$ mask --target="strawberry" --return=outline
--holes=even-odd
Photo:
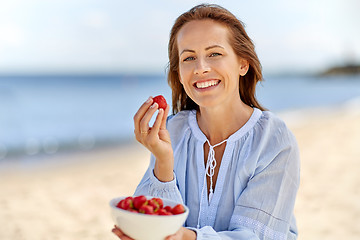
[[[132,197],[128,197],[120,201],[117,205],[117,207],[118,207],[125,210],[133,209],[133,199]]]
[[[163,208],[162,208],[158,210],[157,213],[159,215],[174,215],[172,213],[167,211]]]
[[[155,212],[159,209],[160,209],[160,206],[155,200],[151,199],[150,200],[149,199],[147,203],[150,207],[151,205],[154,209],[154,213]]]
[[[153,206],[147,205],[142,205],[139,210],[139,213],[147,214],[151,214],[150,215],[154,213],[154,209]]]
[[[172,209],[171,213],[175,215],[180,214],[185,212],[185,209],[183,205],[179,204],[178,204]]]
[[[141,207],[143,205],[147,203],[147,200],[145,196],[143,195],[139,195],[141,196],[137,196],[133,198],[133,204],[134,208],[139,210]]]
[[[127,211],[134,212],[135,213],[139,213],[138,210],[134,209],[127,209]]]
[[[130,196],[130,197],[125,198],[126,206],[127,204],[128,208],[132,208],[130,209],[134,208],[133,203],[133,197]]]
[[[153,199],[148,200],[148,205],[150,205],[154,207],[154,212],[158,212],[156,211],[163,208],[163,201],[159,198],[151,198]]]
[[[159,96],[155,96],[153,99],[153,101],[157,103],[159,107],[159,110],[161,107],[164,111],[166,109],[167,105],[166,99],[161,95],[157,95]]]
[[[119,201],[117,205],[115,206],[122,209],[124,209],[124,202],[125,204],[124,198],[123,200]]]
[[[169,206],[165,206],[164,208],[166,211],[171,213],[172,212],[172,208]]]
[[[159,208],[163,208],[163,202],[161,198],[152,198],[151,200],[155,202],[156,202],[159,207]]]

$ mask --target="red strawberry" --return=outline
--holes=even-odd
[[[158,215],[174,215],[172,213],[167,211],[163,208],[161,210],[160,208],[157,212]]]
[[[150,214],[150,215],[154,213],[154,209],[153,206],[147,205],[142,205],[139,210],[139,213]]]
[[[179,214],[184,213],[185,211],[185,209],[183,205],[179,204],[175,206],[172,210],[172,214],[176,215]]]
[[[159,207],[159,208],[163,208],[163,202],[161,198],[152,198],[151,200],[155,202],[156,202]]]
[[[166,211],[171,213],[172,212],[172,208],[169,206],[165,206],[164,208]]]
[[[138,196],[133,198],[133,204],[134,208],[139,210],[140,209],[142,205],[144,205],[147,201],[146,197],[142,195]]]
[[[124,201],[125,203],[124,199],[120,201],[119,201],[117,205],[116,206],[116,207],[121,208],[123,209],[124,205]]]
[[[167,105],[167,103],[165,99],[162,95],[157,95],[159,96],[155,96],[153,99],[153,101],[157,103],[159,107],[159,110],[161,107],[164,111],[166,109]]]
[[[126,205],[130,207],[128,208],[134,208],[133,203],[133,197],[130,196],[130,197],[125,198]]]
[[[160,209],[163,208],[163,201],[159,198],[153,198],[149,200],[148,201],[148,205],[150,205],[154,207],[154,212],[155,212]]]
[[[117,207],[122,208],[120,209],[128,210],[133,208],[133,199],[132,197],[128,197],[120,201],[117,205]]]
[[[154,213],[155,212],[159,209],[160,209],[160,207],[156,200],[151,199],[150,201],[149,199],[147,203],[150,207],[151,205],[154,209]]]

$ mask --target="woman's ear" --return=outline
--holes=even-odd
[[[239,73],[241,76],[245,76],[248,71],[249,67],[249,65],[248,61],[242,58],[240,60]]]

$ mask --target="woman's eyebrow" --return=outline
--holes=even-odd
[[[180,54],[180,57],[184,52],[188,52],[195,53],[195,51],[193,50],[188,49],[184,49]]]
[[[206,50],[206,51],[211,49],[214,48],[220,48],[224,49],[225,48],[219,45],[213,45],[211,46],[210,46],[204,49]]]
[[[205,48],[205,51],[207,51],[214,48],[220,48],[224,49],[225,48],[219,45],[212,45],[210,46]],[[188,49],[184,49],[180,54],[180,56],[185,52],[195,53],[195,51],[193,50]]]

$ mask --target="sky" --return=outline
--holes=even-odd
[[[13,0],[0,0],[0,73],[117,73],[164,74],[167,63],[167,46],[170,29],[176,18],[181,14],[202,1],[176,0]],[[334,65],[352,62],[360,63],[360,13],[360,0],[275,0],[269,1],[261,0],[206,1],[219,4],[229,10],[245,24],[247,32],[254,42],[265,73],[303,73],[320,71]]]

